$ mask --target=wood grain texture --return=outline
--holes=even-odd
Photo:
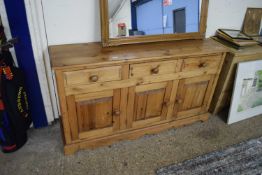
[[[217,55],[213,56],[201,57],[185,59],[183,62],[182,67],[182,71],[190,71],[202,69],[203,70],[214,70],[218,69],[218,66],[220,62],[220,59],[217,59],[215,58],[220,57],[220,55]]]
[[[206,108],[206,104],[208,104],[212,89],[214,76],[210,75],[206,75],[208,76],[197,77],[185,79],[180,81],[177,93],[176,102],[174,106],[174,113],[173,115],[178,119],[187,117],[195,115],[195,113],[199,114],[203,113],[207,110]]]
[[[72,142],[71,135],[70,126],[69,124],[68,113],[66,99],[65,91],[64,87],[64,83],[63,72],[62,72],[58,70],[58,71],[55,72],[57,85],[57,90],[59,94],[59,102],[61,114],[60,118],[62,126],[61,128],[63,129],[62,135],[63,135],[65,145],[66,144],[70,144]]]
[[[89,148],[111,143],[119,139],[127,139],[131,137],[137,137],[147,133],[153,133],[166,128],[175,127],[195,121],[206,120],[208,117],[207,113],[224,59],[226,49],[210,40],[203,41],[182,41],[162,43],[146,44],[134,46],[120,46],[116,48],[108,48],[104,49],[93,44],[87,45],[56,46],[54,54],[50,57],[60,60],[58,67],[54,67],[57,77],[58,90],[62,114],[61,116],[65,141],[65,153],[67,154],[83,148]],[[89,82],[90,78],[93,74],[100,75],[96,82]]]
[[[262,17],[262,8],[247,8],[246,14],[245,17],[243,26],[243,30],[242,31],[246,34],[250,36],[258,36],[260,33],[260,28]]]
[[[78,131],[79,133],[78,129],[79,129],[78,125],[76,109],[75,100],[75,98],[72,94],[71,96],[67,96],[66,100],[67,102],[68,115],[68,119],[70,127],[70,131],[72,140],[77,140],[78,138]]]
[[[165,61],[148,63],[136,64],[132,64],[130,67],[130,78],[134,78],[147,76],[154,75],[169,74],[177,72],[177,60],[172,60],[174,61]]]
[[[65,82],[65,86],[79,85],[82,84],[89,84],[102,82],[111,81],[121,80],[121,67],[119,66],[114,66],[112,67],[106,67],[94,69],[87,69],[75,71],[69,71],[64,73]],[[95,78],[97,79],[93,79],[93,77]]]
[[[174,59],[178,59],[182,57],[188,57],[198,55],[205,55],[216,54],[224,52],[228,52],[226,48],[211,39],[205,40],[191,40],[177,41],[156,43],[121,46],[106,48],[102,48],[100,43],[77,44],[52,46],[49,47],[49,52],[50,50],[52,69],[63,69],[69,71],[70,69],[77,70],[83,68],[94,68],[98,66],[106,65],[106,66],[123,64],[124,63],[138,63],[152,61],[158,61],[161,59],[167,60]]]

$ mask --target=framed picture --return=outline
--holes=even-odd
[[[238,65],[233,95],[232,97],[230,110],[228,120],[228,124],[231,124],[257,115],[262,114],[262,60],[258,60],[260,61],[255,61],[239,63]]]
[[[227,29],[218,29],[218,33],[219,32],[226,35],[231,38],[234,39],[242,39],[251,40],[252,38],[248,36],[239,30]]]

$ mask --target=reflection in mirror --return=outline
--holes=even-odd
[[[156,35],[165,34],[184,33],[199,32],[200,18],[200,12],[201,8],[202,0],[108,0],[109,26],[110,38],[128,37],[146,35]]]

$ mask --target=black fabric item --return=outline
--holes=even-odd
[[[14,66],[14,62],[11,54],[10,51],[2,51],[0,54],[1,61],[0,59],[1,65],[9,66],[13,67]]]
[[[4,74],[2,74],[1,81],[1,92],[5,108],[5,112],[0,112],[2,120],[5,116],[8,121],[8,125],[3,128],[4,138],[5,136],[5,142],[2,143],[2,148],[3,152],[7,153],[9,152],[13,152],[20,148],[26,143],[27,139],[27,131],[32,121],[29,111],[27,96],[25,89],[24,83],[24,79],[22,71],[14,67],[10,67],[13,77],[11,80],[8,80]],[[6,113],[6,115],[3,114]]]
[[[18,149],[26,143],[27,139],[27,130],[32,122],[31,117],[29,114],[29,109],[27,99],[27,95],[25,89],[24,83],[24,79],[22,71],[17,68],[13,67],[11,67],[11,71],[13,74],[13,79],[11,80],[6,79],[5,75],[3,74],[2,73],[1,84],[2,85],[1,92],[6,112],[7,112],[9,121],[10,130],[10,138],[16,139],[15,140],[16,148],[13,150],[9,150],[7,151],[3,149],[4,152],[10,152],[14,151]]]
[[[2,151],[6,153],[13,152],[22,147],[26,143],[27,139],[27,130],[32,122],[31,117],[29,114],[29,109],[28,105],[27,96],[25,89],[23,73],[21,70],[15,67],[14,62],[12,56],[8,48],[1,48],[0,53],[0,146],[2,147]],[[0,44],[6,43],[6,38],[2,24],[0,18]]]

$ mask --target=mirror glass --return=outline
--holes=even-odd
[[[170,34],[199,32],[200,22],[201,8],[202,0],[108,0],[109,32],[111,38],[129,37],[136,36]]]

